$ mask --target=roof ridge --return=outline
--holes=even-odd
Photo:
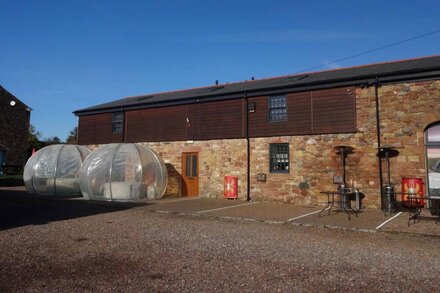
[[[223,84],[220,84],[208,86],[202,86],[198,87],[181,89],[177,90],[166,91],[153,93],[149,93],[140,95],[124,97],[123,99],[129,99],[140,98],[148,96],[160,95],[164,94],[175,93],[193,90],[210,88],[219,87],[224,87],[224,85],[230,84],[232,83],[227,83]]]
[[[305,72],[301,72],[290,74],[276,76],[263,78],[257,78],[259,79],[241,81],[221,83],[220,84],[203,86],[175,90],[159,92],[138,95],[126,97],[122,99],[130,99],[139,98],[147,96],[151,96],[182,92],[195,90],[202,89],[219,87],[229,85],[243,84],[277,79],[286,78],[297,77],[305,75],[309,75],[327,72],[333,72],[352,69],[363,68],[380,65],[393,64],[406,62],[411,61],[427,59],[435,57],[440,57],[440,54],[436,54],[432,55],[405,59],[401,59],[390,61],[378,62],[372,63],[339,68]]]

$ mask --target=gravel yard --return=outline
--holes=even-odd
[[[86,202],[52,201],[25,199],[14,201],[8,198],[1,200],[0,252],[0,292],[71,292],[94,291],[156,292],[239,291],[258,292],[317,291],[439,291],[440,248],[440,238],[406,234],[368,233],[305,227],[288,224],[271,224],[242,221],[223,220],[205,215],[196,217],[152,212],[144,206],[133,206],[93,204]]]

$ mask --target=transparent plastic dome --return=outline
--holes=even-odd
[[[59,144],[45,147],[39,150],[29,158],[25,166],[23,177],[27,193],[51,195],[74,195],[81,194],[79,183],[79,171],[84,160],[91,152],[87,147],[76,145],[71,145]]]
[[[144,146],[137,144],[120,143],[103,145],[90,154],[84,163],[80,171],[80,186],[83,196],[88,199],[96,200],[119,201],[127,201],[140,200],[145,198],[152,199],[157,199],[161,198],[165,192],[168,178],[166,166],[160,156],[150,149]]]

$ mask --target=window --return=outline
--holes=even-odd
[[[269,102],[268,100],[269,108],[269,121],[273,122],[280,121],[286,121],[287,119],[287,107],[286,96],[284,95],[277,95],[275,96],[269,96]]]
[[[270,173],[289,173],[289,145],[288,143],[285,143],[281,144],[270,144]]]
[[[123,119],[124,115],[123,112],[119,112],[117,113],[113,113],[112,118],[112,133],[122,133],[123,129]]]
[[[432,125],[426,130],[425,134],[426,140],[425,139],[426,151],[426,158],[428,181],[428,186],[429,196],[440,197],[440,122],[439,122]]]

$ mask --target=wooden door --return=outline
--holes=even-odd
[[[199,179],[198,175],[199,171],[199,167],[198,153],[182,153],[182,168],[183,186],[182,190],[183,196],[188,196],[190,197],[199,195]]]

